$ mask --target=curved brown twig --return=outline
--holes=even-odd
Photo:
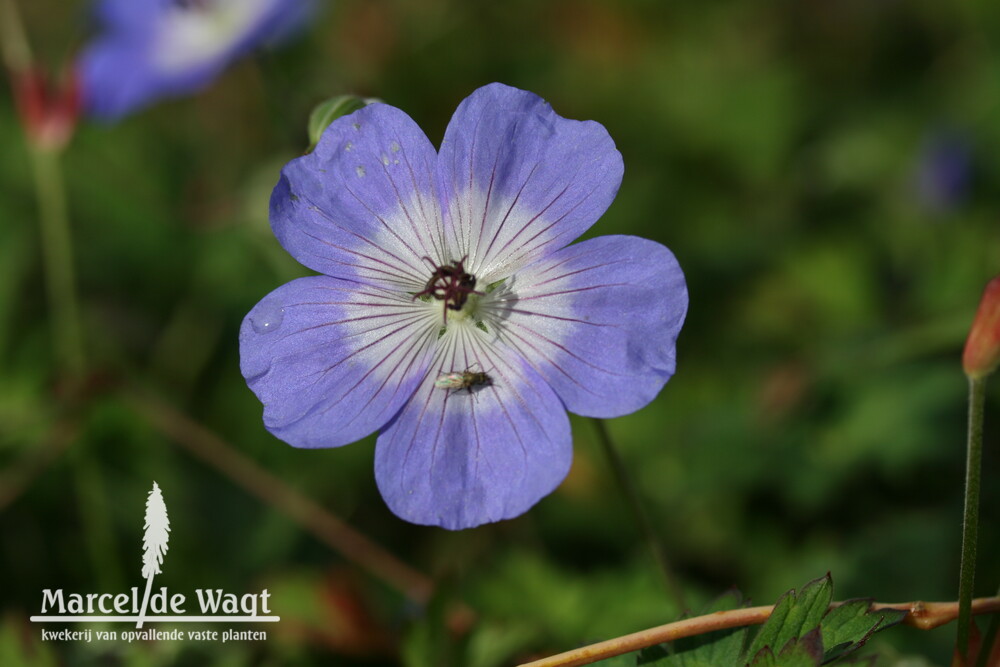
[[[719,630],[761,624],[767,620],[775,606],[771,605],[716,612],[711,614],[685,619],[576,649],[520,665],[520,667],[574,667],[588,664],[662,643]],[[902,623],[924,630],[930,630],[955,620],[958,615],[958,602],[929,602],[915,601],[902,603],[872,603],[871,610],[892,609],[909,612]],[[972,614],[1000,612],[1000,597],[977,599],[973,601]]]

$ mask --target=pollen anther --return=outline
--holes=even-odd
[[[438,266],[430,258],[425,256],[423,260],[433,267],[433,271],[423,290],[413,295],[413,300],[427,296],[445,302],[444,315],[444,321],[446,325],[448,310],[460,311],[466,303],[470,294],[481,295],[485,293],[475,290],[476,278],[464,269],[464,262],[468,257]]]

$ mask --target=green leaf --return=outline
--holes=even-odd
[[[372,98],[363,98],[352,95],[340,95],[328,99],[318,104],[310,114],[307,127],[310,146],[306,152],[311,152],[318,143],[320,138],[327,127],[338,118],[352,113],[366,106],[379,100]]]
[[[804,586],[798,594],[792,589],[780,598],[774,610],[755,638],[749,650],[749,655],[756,656],[764,647],[783,647],[790,641],[817,627],[826,613],[832,598],[832,583],[829,573],[824,577],[810,582]]]
[[[13,624],[8,624],[0,629],[0,664],[7,665],[36,665],[40,667],[54,667],[59,664],[56,656],[50,644],[39,641],[40,633],[19,632],[20,629]]]
[[[901,622],[906,615],[906,611],[892,610],[884,610],[871,611],[871,600],[850,600],[830,610],[823,619],[821,627],[824,647],[828,647],[823,662],[830,662],[856,650],[865,644],[872,634]]]
[[[513,663],[513,657],[519,653],[523,653],[532,642],[538,641],[540,633],[538,627],[530,623],[507,623],[486,621],[474,630],[469,640],[467,652],[465,656],[465,667],[501,667]],[[634,660],[630,666],[634,667]]]
[[[403,666],[408,667],[464,667],[469,664],[466,655],[468,640],[467,636],[456,639],[448,627],[448,613],[456,599],[451,595],[450,584],[446,583],[440,586],[426,607],[423,616],[415,620],[405,634],[400,649]]]
[[[906,613],[894,610],[870,610],[870,600],[850,600],[831,609],[832,581],[828,574],[803,586],[800,591],[791,590],[780,598],[766,623],[762,626],[745,655],[743,651],[749,631],[746,627],[719,631],[687,638],[645,649],[639,653],[637,662],[639,666],[673,667],[816,667],[839,659],[863,646],[873,633],[900,622]],[[701,611],[701,615],[738,608],[744,605],[738,592],[732,591]],[[872,664],[863,659],[857,664]]]
[[[669,645],[660,645],[648,648],[640,652],[637,665],[654,665],[658,667],[722,667],[738,665],[748,630],[744,627],[717,631],[678,640]],[[745,605],[739,592],[734,590],[725,594],[702,610],[700,614],[706,614],[735,609]]]
[[[660,644],[642,649],[639,653],[637,659],[637,665],[642,666],[647,666],[651,665],[659,667],[666,667],[673,664],[678,664],[673,659],[668,649],[666,644]]]
[[[803,636],[790,639],[776,657],[769,645],[762,648],[755,656],[749,667],[817,667],[822,664],[823,654],[823,646],[821,634],[818,627]]]

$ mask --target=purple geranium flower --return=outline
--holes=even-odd
[[[301,263],[326,275],[298,279],[268,294],[245,318],[240,335],[242,373],[264,405],[264,424],[276,436],[297,447],[339,447],[379,430],[374,469],[382,496],[397,515],[412,522],[460,529],[519,515],[557,487],[569,470],[572,454],[568,412],[597,417],[621,416],[649,404],[675,370],[675,341],[687,309],[684,277],[671,251],[656,242],[629,236],[604,236],[568,246],[603,214],[619,189],[623,160],[601,124],[563,119],[537,95],[494,83],[475,92],[457,108],[438,153],[409,116],[394,107],[376,103],[337,120],[326,130],[315,152],[288,163],[271,198],[271,224],[281,244]]]
[[[312,5],[312,0],[103,0],[98,6],[98,18],[104,29],[103,34],[82,53],[80,63],[80,74],[85,107],[94,115],[111,121],[160,99],[191,93],[205,86],[232,62],[263,41],[280,36],[301,23]]]

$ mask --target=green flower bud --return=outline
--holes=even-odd
[[[310,114],[307,127],[310,145],[306,153],[312,152],[317,144],[324,130],[336,119],[354,112],[369,104],[380,102],[378,98],[363,98],[353,95],[339,95],[328,99],[318,104]]]

